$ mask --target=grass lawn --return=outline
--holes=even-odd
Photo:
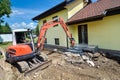
[[[12,45],[12,42],[7,42],[3,43],[0,43],[0,47],[5,50],[6,50],[8,46]]]
[[[0,47],[5,50],[6,50],[8,46],[12,45],[12,42],[7,42],[1,43],[0,41]],[[36,44],[37,43],[37,39],[39,38],[35,38],[34,40]]]
[[[3,52],[1,53],[5,52],[8,46],[12,45],[12,42],[6,42],[4,43],[0,43],[0,53]],[[3,55],[0,55],[0,59],[3,58]]]

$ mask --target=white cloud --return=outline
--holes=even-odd
[[[12,12],[11,16],[21,15],[26,14],[24,12],[16,9],[13,9]]]
[[[37,23],[33,22],[32,19],[34,17],[39,14],[40,14],[41,11],[37,10],[30,9],[26,9],[20,8],[12,7],[12,12],[14,13],[11,13],[10,18],[6,18],[6,21],[12,26],[9,26],[13,29],[27,28],[35,29],[34,28],[36,27]]]
[[[35,28],[36,27],[34,23],[30,22],[32,23],[27,24],[26,27]]]
[[[25,14],[26,18],[28,16],[34,15],[35,16],[41,13],[39,10],[28,9],[18,8],[14,8],[13,6],[12,11],[11,17],[12,16],[20,16],[18,15],[24,16]]]
[[[36,24],[32,22],[28,23],[22,22],[20,23],[15,23],[10,26],[12,27],[10,28],[15,29],[27,28],[34,29],[36,26]]]

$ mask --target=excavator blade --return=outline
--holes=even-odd
[[[24,76],[29,76],[33,73],[38,72],[40,70],[42,70],[46,68],[52,64],[52,60],[50,60],[40,63],[37,65],[33,67],[29,70],[25,72],[24,71]]]

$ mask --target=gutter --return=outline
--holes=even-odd
[[[120,14],[120,6],[117,7],[108,9],[106,9],[107,13],[106,16],[117,15],[115,14]]]
[[[103,18],[106,14],[107,13],[102,13],[104,14],[99,15],[86,18],[73,21],[67,22],[68,25],[80,23],[89,22],[97,20],[99,20],[103,19]]]
[[[106,11],[112,11],[120,9],[120,6],[112,8],[109,9],[106,9]]]

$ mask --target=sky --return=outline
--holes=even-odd
[[[37,22],[32,21],[32,18],[51,8],[56,5],[64,1],[65,0],[9,0],[11,1],[11,5],[12,13],[10,14],[10,18],[5,18],[5,21],[9,23],[10,27],[13,29],[25,28],[29,28],[34,29],[36,27],[37,23]],[[96,0],[92,0],[94,1]]]

